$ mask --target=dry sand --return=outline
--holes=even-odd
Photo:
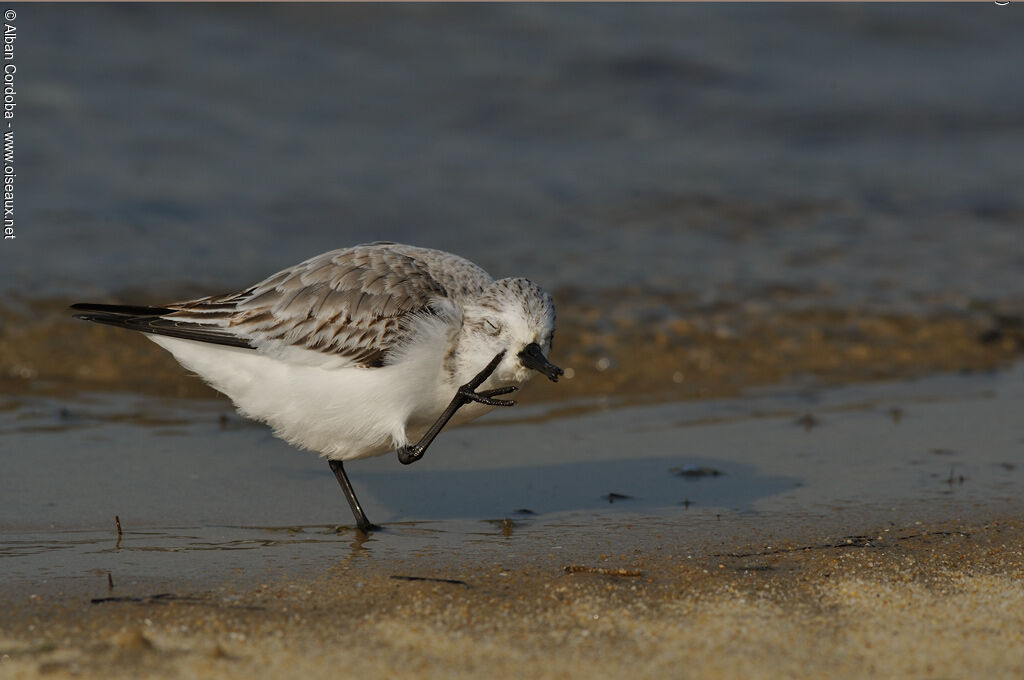
[[[357,559],[336,564],[317,579],[284,579],[243,589],[182,590],[168,595],[111,589],[113,600],[94,603],[78,592],[5,593],[0,628],[0,677],[433,677],[630,677],[773,678],[777,677],[1012,678],[1024,675],[1024,524],[1015,520],[992,521],[885,528],[847,539],[807,539],[779,546],[745,545],[718,555],[670,554],[671,547],[625,555],[607,555],[582,565],[543,557],[515,569],[485,564],[422,564],[413,560],[391,565]]]

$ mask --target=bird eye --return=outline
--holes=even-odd
[[[488,319],[485,319],[484,324],[487,332],[492,335],[497,335],[500,331],[500,326],[496,323]]]

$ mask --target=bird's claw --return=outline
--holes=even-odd
[[[516,404],[514,400],[495,399],[494,396],[503,394],[507,394],[518,390],[518,386],[506,386],[487,390],[480,392],[475,392],[469,385],[465,385],[458,389],[458,393],[467,403],[471,401],[491,406],[512,406]]]
[[[489,398],[498,395],[514,392],[518,390],[518,386],[513,386],[511,385],[483,391],[475,394],[480,396]]]

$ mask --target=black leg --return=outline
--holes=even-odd
[[[516,403],[512,400],[493,399],[497,395],[506,394],[517,390],[517,386],[508,386],[484,391],[479,393],[475,391],[494,371],[505,355],[505,350],[496,355],[486,367],[465,385],[461,386],[448,406],[416,444],[408,445],[397,450],[398,459],[403,464],[410,464],[420,459],[435,437],[461,407],[472,401],[493,406],[512,406]]]
[[[330,460],[329,464],[337,479],[344,493],[353,513],[358,529],[364,533],[379,529],[379,527],[369,522],[357,499],[352,486],[344,470],[342,461],[336,460]]]

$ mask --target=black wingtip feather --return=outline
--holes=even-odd
[[[94,303],[75,303],[70,306],[70,309],[86,312],[97,312],[105,314],[109,314],[135,316],[161,316],[172,313],[176,310],[168,308],[125,305],[118,305]],[[78,314],[75,318],[81,318]]]
[[[86,313],[74,314],[75,318],[146,333],[247,349],[253,348],[248,340],[225,331],[221,327],[178,321],[162,317],[177,311],[167,308],[99,304],[89,303],[78,303],[71,305],[71,309]]]

